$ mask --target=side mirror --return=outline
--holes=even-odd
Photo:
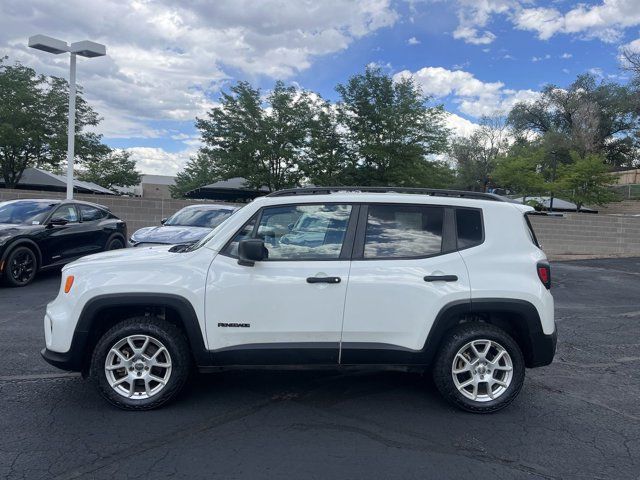
[[[65,219],[61,218],[52,218],[47,224],[47,226],[62,226],[67,224],[69,222]]]
[[[254,266],[256,261],[262,261],[268,257],[268,251],[265,246],[263,240],[259,239],[246,239],[239,242],[238,249],[238,264],[245,266]]]
[[[168,218],[163,218],[163,220],[162,218],[160,222],[162,226],[163,225],[166,223],[167,219]]]

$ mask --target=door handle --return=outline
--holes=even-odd
[[[307,283],[313,284],[318,283],[324,283],[337,284],[341,282],[341,278],[339,277],[309,277],[306,279]]]
[[[458,277],[455,275],[433,275],[431,276],[426,276],[424,277],[424,281],[429,282],[441,281],[450,282],[454,282],[458,280]]]

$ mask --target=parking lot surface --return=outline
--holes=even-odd
[[[38,355],[43,343],[42,322],[46,303],[58,293],[59,272],[48,273],[24,289],[0,289],[0,349],[3,367],[0,371],[0,479],[155,478],[261,479],[266,478],[432,479],[458,478],[640,479],[640,259],[611,259],[554,263],[553,276],[559,344],[553,365],[529,371],[520,397],[510,407],[494,415],[479,416],[458,411],[444,402],[428,379],[415,373],[363,372],[236,371],[196,376],[179,400],[160,410],[142,413],[120,411],[106,404],[86,381],[48,366]]]

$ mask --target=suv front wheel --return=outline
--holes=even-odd
[[[488,413],[497,411],[509,405],[518,394],[524,382],[525,370],[524,360],[521,350],[513,338],[501,329],[487,323],[464,323],[455,328],[441,346],[433,371],[434,380],[438,389],[445,398],[462,409],[477,413]]]
[[[174,325],[157,317],[147,316],[128,319],[117,324],[107,331],[99,340],[93,352],[90,370],[90,377],[104,398],[117,407],[129,410],[148,410],[158,407],[174,398],[184,386],[190,373],[191,361],[187,340],[181,330]]]

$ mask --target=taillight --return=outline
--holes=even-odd
[[[537,266],[537,270],[538,276],[540,280],[547,289],[550,289],[551,285],[551,278],[550,265],[545,263],[539,263]]]

